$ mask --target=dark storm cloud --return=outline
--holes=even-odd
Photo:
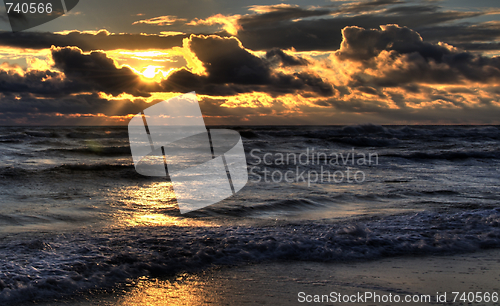
[[[343,31],[344,38],[340,50],[335,53],[340,60],[349,60],[363,63],[366,68],[379,67],[376,74],[369,76],[362,72],[352,76],[351,86],[356,87],[374,86],[387,87],[399,86],[413,82],[443,84],[471,82],[491,83],[500,81],[500,57],[489,58],[457,50],[446,45],[424,42],[418,33],[408,28],[395,25],[387,25],[377,29],[365,29],[358,27],[346,27]]]
[[[266,25],[279,23],[280,22],[309,17],[329,15],[332,11],[328,9],[323,9],[311,10],[299,7],[293,6],[270,6],[267,12],[262,14],[246,15],[242,17],[238,20],[239,25],[243,27],[243,29],[248,28],[256,28],[265,27]]]
[[[359,113],[361,109],[364,114],[378,114],[375,118],[371,116],[365,118],[365,120],[374,121],[385,124],[394,124],[394,122],[403,122],[425,124],[442,124],[446,123],[463,124],[476,124],[480,123],[485,124],[491,123],[496,124],[500,115],[500,108],[494,105],[490,105],[486,103],[482,105],[472,106],[463,105],[460,107],[452,108],[444,107],[438,104],[428,107],[420,109],[410,108],[403,108],[395,109],[387,108],[386,105],[375,102],[377,101],[361,100],[354,100],[346,101],[330,100],[329,104],[332,113],[341,112],[346,117],[352,116],[353,119],[357,118],[351,114]],[[359,122],[359,116],[356,121]],[[317,117],[316,120],[322,120]]]
[[[4,62],[0,71],[0,92],[4,95],[18,95],[31,94],[48,98],[59,98],[74,93],[90,91],[92,90],[92,86],[90,84],[81,82],[74,82],[65,78],[64,74],[58,71],[46,70],[33,70],[23,71],[19,66],[15,65],[10,66]]]
[[[15,72],[15,69],[0,70],[0,92],[21,94],[28,93],[40,96],[61,97],[74,93],[91,92],[102,92],[116,96],[126,93],[136,96],[149,97],[151,92],[181,92],[196,91],[201,94],[225,96],[250,92],[265,92],[274,96],[300,92],[307,95],[332,96],[334,92],[333,87],[317,76],[303,72],[291,73],[275,72],[273,68],[277,61],[283,66],[306,65],[307,60],[287,54],[281,50],[273,50],[267,54],[267,59],[255,56],[243,48],[237,39],[214,36],[192,36],[189,42],[189,48],[203,64],[206,71],[205,75],[193,74],[185,69],[177,70],[161,83],[143,81],[139,75],[127,66],[118,67],[115,61],[102,52],[93,52],[86,54],[76,47],[52,48],[52,58],[55,66],[59,71],[42,71],[30,70],[21,75]]]
[[[17,113],[23,115],[27,113],[44,113],[48,114],[52,113],[67,114],[103,114],[107,116],[124,116],[137,113],[151,105],[140,99],[130,100],[108,100],[100,98],[97,94],[68,96],[56,99],[37,99],[35,95],[27,93],[16,95],[5,93],[0,100],[0,113],[9,113],[13,114]],[[19,97],[22,99],[15,99]]]
[[[418,5],[409,5],[406,1],[392,0],[378,0],[344,4],[336,7],[324,8],[315,10],[289,6],[276,6],[256,14],[242,16],[236,21],[240,27],[237,36],[242,42],[245,47],[255,50],[268,50],[273,48],[288,49],[293,47],[299,51],[320,50],[337,50],[342,40],[340,31],[346,26],[358,26],[366,28],[376,28],[382,24],[397,24],[414,28],[427,27],[432,33],[432,27],[442,23],[480,16],[489,12],[477,11],[473,12],[455,11],[446,11],[431,2],[425,2]],[[444,32],[439,38],[446,38]]]
[[[111,34],[105,31],[101,31],[95,34],[89,33],[84,33],[77,31],[66,34],[27,32],[0,32],[0,45],[5,46],[9,46],[22,48],[41,49],[49,48],[53,45],[58,47],[75,46],[86,52],[93,50],[137,49],[168,49],[177,46],[182,46],[182,40],[186,35],[163,36],[153,35],[127,34]]]
[[[282,50],[275,48],[266,53],[266,59],[271,62],[276,62],[282,65],[283,66],[300,66],[309,64],[309,63],[306,59],[299,57],[287,54]]]
[[[87,55],[82,53],[80,49],[72,47],[52,48],[52,56],[55,66],[59,71],[47,70],[43,71],[37,70],[22,71],[21,67],[4,64],[0,70],[0,92],[4,94],[32,94],[38,96],[57,98],[63,97],[74,93],[91,92],[103,92],[116,96],[122,93],[127,93],[137,96],[149,97],[151,91],[162,91],[158,83],[145,83],[134,71],[127,67],[117,67],[115,62],[103,52],[93,52]]]
[[[393,13],[405,14],[418,13],[426,13],[439,11],[440,7],[436,5],[411,5],[407,6],[400,6],[389,8],[384,12],[389,14]]]
[[[244,29],[260,28],[279,23],[303,18],[323,16],[334,14],[344,14],[361,13],[367,11],[378,9],[390,5],[405,3],[404,1],[398,0],[376,0],[372,1],[366,1],[344,4],[339,7],[334,6],[335,8],[328,7],[313,9],[301,8],[303,7],[288,5],[282,5],[258,6],[254,7],[260,9],[262,13],[250,15],[244,15],[238,20],[238,24]]]
[[[488,43],[499,38],[498,24],[485,24],[476,25],[464,24],[443,26],[442,23],[485,15],[487,11],[466,12],[462,11],[445,11],[433,2],[424,2],[418,5],[412,5],[407,2],[398,0],[378,0],[374,1],[364,1],[313,9],[287,5],[267,6],[258,13],[241,16],[236,22],[241,28],[237,36],[245,47],[255,50],[269,50],[273,48],[288,49],[293,47],[300,51],[317,50],[337,50],[342,39],[340,32],[343,27],[354,25],[366,28],[376,28],[382,24],[397,24],[418,30],[426,40],[447,42],[473,48],[494,50],[495,46],[479,44],[479,42]],[[53,45],[61,47],[68,46],[76,46],[86,52],[94,50],[133,49],[168,49],[174,46],[182,46],[182,41],[187,35],[162,36],[156,35],[124,34],[113,34],[103,31],[96,34],[75,31],[68,34],[21,32],[17,33],[7,32],[0,32],[0,45],[36,49],[49,48]],[[479,45],[464,45],[473,42]]]
[[[122,93],[128,93],[137,96],[151,96],[148,92],[155,91],[159,91],[159,88],[154,85],[150,85],[142,81],[136,73],[126,66],[118,68],[115,62],[103,52],[92,52],[87,55],[82,53],[80,49],[72,47],[66,48],[54,48],[52,51],[52,57],[56,67],[64,73],[68,82],[76,84],[81,84],[85,87],[90,87],[94,91],[102,91],[116,96]]]
[[[206,72],[205,76],[196,75],[184,69],[175,72],[166,80],[162,82],[163,88],[168,91],[177,91],[184,92],[193,90],[200,94],[217,95],[231,95],[248,92],[266,92],[272,95],[278,95],[302,91],[323,96],[329,96],[334,94],[332,86],[326,83],[319,77],[305,73],[299,73],[287,74],[273,71],[270,61],[256,56],[244,49],[236,38],[225,38],[217,36],[192,36],[190,40],[190,49],[204,65]],[[300,61],[296,57],[286,57],[287,61]]]
[[[372,1],[363,1],[352,3],[342,5],[336,12],[349,13],[359,13],[372,10],[374,9],[378,9],[385,6],[406,3],[406,1],[396,0],[376,0]]]
[[[434,41],[432,42],[444,41],[453,45],[459,47],[469,50],[500,50],[498,43],[493,42],[500,40],[500,22],[484,22],[486,23],[472,24],[466,23],[454,25],[430,27],[418,28],[418,31],[426,41]]]
[[[371,59],[379,55],[384,50],[394,50],[400,53],[407,53],[416,52],[425,53],[423,57],[432,57],[438,60],[443,54],[450,51],[444,47],[428,43],[424,43],[420,35],[415,31],[406,27],[400,27],[396,25],[387,25],[379,29],[367,29],[355,26],[347,27],[342,30],[343,39],[340,50],[336,53],[339,58],[359,61]]]
[[[60,79],[60,73],[52,71],[30,71],[22,75],[3,70],[0,70],[0,93],[33,93],[42,95],[57,96],[68,94],[72,91],[71,84],[64,84]]]
[[[342,40],[341,31],[345,26],[358,26],[366,28],[376,28],[382,24],[398,24],[412,28],[420,26],[423,24],[428,25],[478,16],[483,13],[471,12],[415,12],[415,13],[383,15],[384,14],[366,14],[349,17],[340,17],[311,20],[301,20],[296,22],[288,21],[271,24],[267,27],[253,28],[246,27],[241,31],[237,35],[245,47],[255,50],[263,50],[275,48],[285,49],[294,48],[299,51],[320,50],[337,50]]]
[[[286,5],[268,6],[254,14],[245,15],[236,20],[239,30],[237,36],[247,48],[255,50],[268,50],[273,48],[288,49],[292,47],[300,51],[319,50],[337,50],[342,39],[340,30],[346,26],[358,26],[366,28],[376,28],[382,24],[397,24],[418,30],[424,38],[430,41],[443,41],[479,49],[494,49],[495,45],[465,45],[465,43],[476,42],[489,43],[493,40],[497,40],[500,32],[498,23],[492,22],[473,25],[465,23],[452,25],[441,25],[454,21],[459,21],[492,13],[492,10],[474,11],[445,11],[433,1],[422,2],[416,5],[408,1],[392,0],[377,0],[375,1],[363,1],[338,5],[333,5],[319,9],[310,9]],[[223,32],[219,34],[231,36]]]
[[[455,43],[454,46],[455,46],[462,49],[472,51],[495,51],[500,50],[500,43]]]

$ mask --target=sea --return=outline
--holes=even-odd
[[[161,278],[186,273],[196,273],[217,267],[234,267],[256,263],[281,262],[336,262],[378,261],[389,257],[445,255],[460,254],[500,247],[500,126],[384,126],[367,124],[346,126],[215,126],[208,129],[232,129],[238,131],[243,141],[249,175],[247,184],[236,194],[218,203],[184,214],[179,212],[172,184],[167,177],[147,177],[136,173],[131,155],[127,127],[0,127],[0,305],[11,305],[59,299],[94,290],[109,290],[128,284],[141,277]]]

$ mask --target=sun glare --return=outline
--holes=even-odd
[[[150,65],[146,67],[146,68],[142,73],[144,77],[149,78],[154,78],[159,71],[156,71],[160,68],[162,68],[162,66],[156,66]]]
[[[173,70],[175,69],[171,68],[167,71],[162,70],[163,66],[159,66],[149,65],[146,67],[144,67],[141,73],[143,77],[152,81],[154,79],[155,81],[159,81],[167,77]]]

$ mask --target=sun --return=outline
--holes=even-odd
[[[147,78],[155,78],[155,77],[157,73],[157,69],[162,68],[162,66],[156,66],[150,65],[145,68],[145,69],[142,73],[143,76]]]
[[[166,71],[162,70],[166,67],[162,66],[148,65],[147,67],[143,67],[143,69],[141,73],[141,76],[149,81],[160,81],[168,76],[171,72],[176,70],[173,68],[171,68]],[[139,71],[135,70],[138,72],[139,74]]]

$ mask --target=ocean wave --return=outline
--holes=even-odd
[[[369,124],[363,124],[365,125],[345,126],[333,133],[333,136],[376,136],[382,138],[395,138],[401,140],[418,139],[466,138],[473,139],[491,139],[496,140],[500,139],[500,129],[495,126],[384,126]]]
[[[77,171],[84,171],[95,172],[100,171],[105,172],[112,171],[110,172],[117,171],[123,171],[121,170],[133,171],[135,172],[134,166],[130,164],[115,164],[100,163],[96,164],[67,164],[54,167],[49,170],[52,171],[60,171],[64,170]]]
[[[30,130],[23,132],[27,135],[32,137],[49,138],[59,138],[60,136],[59,134],[53,131],[44,131],[40,130],[36,131],[28,131]]]
[[[23,141],[23,139],[25,139],[29,137],[27,134],[23,133],[13,133],[9,134],[0,136],[0,141],[4,142],[9,141]]]
[[[21,143],[24,141],[20,139],[12,139],[6,138],[8,139],[0,139],[0,143]]]
[[[313,224],[301,222],[270,226],[175,227],[142,227],[102,230],[53,236],[41,235],[37,238],[18,238],[14,240],[3,240],[0,252],[3,260],[0,264],[0,302],[4,304],[59,297],[90,289],[109,288],[141,276],[157,277],[175,275],[176,273],[201,271],[215,266],[289,260],[328,262],[372,260],[388,257],[409,255],[452,254],[500,247],[500,209],[483,209],[444,214],[430,211],[378,218],[374,217],[332,224]]]
[[[400,144],[400,140],[396,139],[376,138],[364,137],[355,137],[357,138],[349,137],[340,137],[336,138],[330,138],[329,141],[340,143],[347,144],[359,147],[389,147],[396,146]]]
[[[86,154],[102,156],[114,156],[131,155],[130,146],[101,146],[97,147],[75,148],[65,148],[49,149],[48,151],[54,152],[67,153]]]
[[[128,132],[125,130],[121,131],[119,131],[109,132],[110,131],[96,132],[85,131],[79,132],[71,132],[66,134],[67,139],[68,138],[75,139],[93,139],[114,138],[121,138],[128,139]]]
[[[118,164],[96,163],[94,164],[66,164],[55,166],[44,166],[43,168],[35,169],[28,169],[10,166],[0,167],[0,178],[17,179],[23,180],[30,176],[47,176],[47,179],[53,179],[53,174],[72,172],[89,172],[89,174],[95,173],[96,176],[108,175],[112,177],[128,178],[135,179],[147,178],[137,173],[132,163]]]
[[[251,130],[242,130],[238,132],[241,136],[241,137],[249,139],[254,139],[259,137],[258,133],[255,132]]]
[[[500,141],[500,129],[496,126],[384,126],[372,124],[363,124],[361,125],[338,126],[296,127],[288,127],[277,130],[275,129],[252,128],[251,130],[261,135],[277,138],[302,137],[314,139],[337,141],[351,141],[346,143],[363,146],[373,146],[371,145],[365,145],[363,141],[373,142],[377,146],[392,146],[397,145],[399,141],[413,140],[442,141],[446,139],[452,140],[458,138],[470,141],[487,140]],[[382,140],[387,140],[386,145]]]
[[[500,138],[500,128],[496,126],[384,126],[372,124],[364,124],[362,125],[336,126],[304,126],[268,127],[264,126],[240,127],[234,127],[245,140],[274,142],[278,139],[285,141],[291,141],[295,143],[306,140],[316,141],[321,140],[360,147],[395,147],[412,142],[424,141],[429,142],[454,142],[458,140],[468,142],[487,141],[498,142]],[[62,139],[71,142],[112,139],[123,141],[129,140],[126,127],[118,127],[116,128],[63,128],[56,130],[52,128],[27,129],[15,128],[1,130],[0,142],[17,142],[21,140],[41,138],[52,139]]]
[[[472,158],[479,159],[500,159],[500,152],[492,151],[449,151],[447,152],[436,152],[430,153],[424,152],[402,153],[392,153],[382,154],[379,156],[392,157],[403,158],[413,160],[450,160],[448,161],[464,160]]]
[[[191,212],[190,215],[199,217],[210,216],[247,216],[252,213],[262,213],[274,211],[301,211],[313,209],[325,208],[326,205],[315,200],[303,198],[304,199],[294,199],[274,200],[263,203],[260,203],[252,205],[234,205],[234,203],[228,206],[210,206],[198,211]]]

